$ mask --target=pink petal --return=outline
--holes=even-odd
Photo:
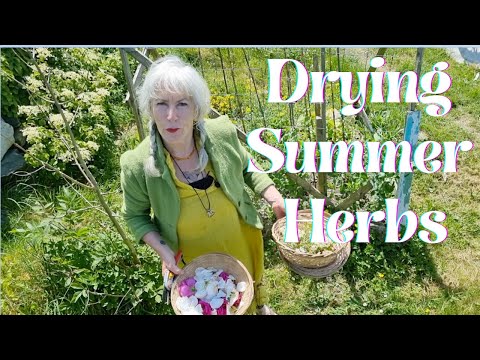
[[[196,281],[193,277],[189,277],[191,278],[188,278],[184,280],[185,284],[189,286],[189,287],[193,287],[195,285]]]
[[[226,304],[224,304],[226,303],[222,304],[220,308],[217,309],[217,315],[227,315]]]
[[[238,307],[240,303],[243,293],[244,292],[240,292],[238,298],[233,305],[233,306]]]
[[[209,303],[205,301],[201,300],[200,299],[199,303],[202,307],[202,311],[203,315],[212,315],[212,309]]]
[[[182,283],[179,288],[179,293],[181,297],[185,296],[189,297],[189,296],[193,295],[193,291],[192,291],[191,287],[190,287],[182,282]]]
[[[226,272],[222,271],[219,276],[221,278],[225,281],[227,281],[229,276]]]

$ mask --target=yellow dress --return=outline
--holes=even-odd
[[[177,227],[179,242],[179,248],[182,252],[184,261],[188,264],[194,258],[209,252],[221,252],[229,254],[242,262],[250,273],[254,282],[255,295],[248,313],[253,313],[256,306],[265,304],[265,289],[262,283],[264,268],[264,253],[262,231],[245,223],[230,200],[226,196],[220,187],[216,187],[214,183],[206,190],[199,189],[193,190],[192,186],[182,182],[176,177],[173,162],[170,154],[166,151],[166,161],[179,192],[180,200],[180,215]],[[215,178],[210,160],[204,170]],[[213,217],[208,217],[207,210],[210,202],[210,207],[214,212]],[[180,263],[180,267],[184,266]]]

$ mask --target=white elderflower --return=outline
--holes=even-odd
[[[98,116],[107,116],[106,112],[105,111],[102,106],[98,105],[92,105],[89,107],[89,111],[90,115],[95,117]]]
[[[56,128],[60,128],[64,126],[64,122],[62,116],[59,114],[50,114],[49,119],[50,124],[54,127]]]
[[[42,140],[42,137],[37,127],[29,126],[21,130],[24,136],[26,136],[27,140],[29,143],[33,143],[38,142]]]
[[[102,97],[106,97],[110,95],[110,93],[107,89],[103,88],[98,88],[96,91],[98,95]]]
[[[63,88],[59,94],[61,99],[64,100],[73,100],[75,97],[75,93],[69,89]]]
[[[24,114],[29,117],[32,116],[37,116],[40,114],[48,112],[48,107],[43,105],[36,105],[32,106],[27,105],[23,106],[19,106],[18,109],[19,114]]]
[[[77,73],[72,71],[66,71],[68,72],[64,72],[63,75],[64,78],[67,79],[77,80],[81,78],[80,74]]]
[[[43,61],[47,59],[52,56],[52,55],[51,51],[47,48],[35,48],[36,56],[40,61]]]
[[[91,141],[87,141],[85,145],[90,149],[94,151],[97,151],[99,149],[99,145],[95,142]]]

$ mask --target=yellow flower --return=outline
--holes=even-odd
[[[385,276],[383,273],[379,273],[378,275],[381,279],[382,278]]]
[[[430,313],[430,309],[428,308],[426,309],[425,310],[425,314],[429,314]]]

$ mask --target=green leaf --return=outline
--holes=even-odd
[[[76,303],[82,294],[83,291],[77,291],[77,293],[76,291],[72,297],[71,302]]]
[[[92,271],[93,269],[94,271],[97,266],[102,260],[101,258],[97,257],[97,259],[96,257],[92,263]]]
[[[17,233],[24,233],[28,230],[26,230],[22,228],[15,228],[17,229],[13,229],[8,232],[13,234]]]
[[[145,292],[149,292],[153,287],[156,284],[152,281],[151,281],[145,285],[144,288]]]
[[[76,231],[76,235],[77,237],[81,237],[88,234],[90,231],[90,229],[86,227],[82,228],[80,228],[80,229]]]

